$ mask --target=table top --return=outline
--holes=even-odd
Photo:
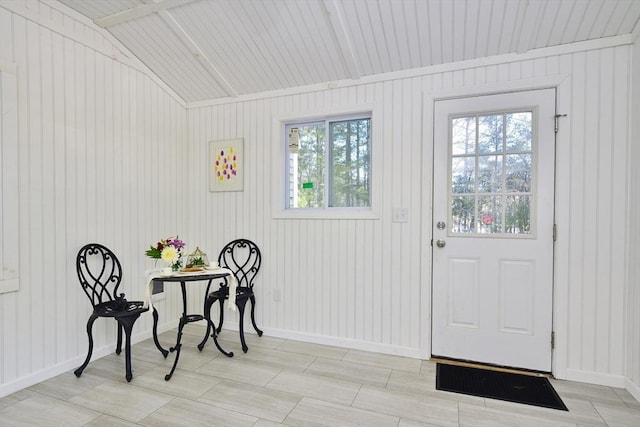
[[[232,274],[230,270],[224,269],[218,269],[216,270],[209,270],[194,272],[177,272],[171,275],[158,275],[153,277],[152,281],[167,282],[179,282],[196,281],[213,279],[217,278],[221,278]]]

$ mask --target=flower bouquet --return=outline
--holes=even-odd
[[[179,270],[182,266],[182,251],[186,244],[176,236],[175,238],[171,238],[161,239],[155,246],[151,245],[149,249],[145,253],[148,257],[155,259],[161,259],[165,262],[175,271]]]

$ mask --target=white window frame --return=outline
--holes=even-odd
[[[273,156],[272,163],[274,167],[272,171],[275,191],[273,202],[273,218],[278,219],[357,219],[370,220],[379,219],[379,212],[378,201],[380,200],[378,188],[378,176],[380,176],[380,163],[378,159],[380,153],[381,139],[376,118],[376,109],[372,105],[350,108],[337,108],[330,111],[321,111],[304,114],[297,114],[285,115],[275,118],[273,142],[277,148],[273,150]],[[284,137],[286,125],[293,123],[306,123],[322,121],[329,119],[330,121],[354,118],[361,118],[365,116],[371,118],[370,179],[370,207],[334,207],[312,208],[288,208],[288,159],[289,153],[288,146]]]
[[[0,201],[0,294],[19,291],[19,241],[18,154],[17,85],[17,64],[0,62]]]

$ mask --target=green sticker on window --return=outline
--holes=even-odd
[[[305,189],[312,189],[313,187],[313,182],[306,182],[302,184],[302,188]]]

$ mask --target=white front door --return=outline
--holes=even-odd
[[[554,131],[555,89],[546,89],[448,100],[436,101],[434,112],[433,289],[432,355],[547,372],[551,372],[551,353],[553,266],[554,175],[555,135]]]

